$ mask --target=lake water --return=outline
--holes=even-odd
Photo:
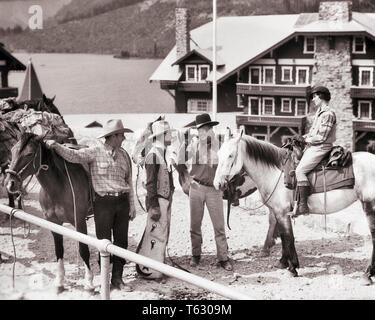
[[[161,114],[165,114],[168,121],[176,128],[180,128],[195,119],[195,114],[174,114],[174,100],[168,93],[160,89],[159,83],[150,83],[148,79],[160,63],[161,59],[116,59],[109,55],[79,54],[33,54],[19,53],[13,55],[26,65],[30,57],[31,58],[41,86],[47,97],[52,97],[56,95],[55,104],[59,109],[68,125],[72,128],[77,138],[88,136],[93,137],[99,134],[100,128],[88,129],[84,127],[93,121],[103,124],[110,118],[121,118],[125,125],[134,131],[144,129],[147,123],[154,120]],[[217,119],[220,123],[215,129],[223,132],[227,127],[236,128],[234,113],[217,113]],[[25,72],[12,72],[9,76],[9,85],[17,87],[21,90],[25,76]]]
[[[174,102],[172,97],[160,88],[159,83],[150,83],[148,79],[160,63],[161,59],[116,59],[109,55],[79,54],[27,54],[22,53],[13,55],[26,65],[30,57],[31,58],[43,91],[49,97],[56,95],[55,103],[63,115],[90,113],[102,114],[135,113],[167,113],[174,112]],[[21,90],[25,75],[25,72],[11,72],[9,78],[10,86],[15,86]]]

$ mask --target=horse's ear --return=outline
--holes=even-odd
[[[233,135],[231,131],[230,127],[225,128],[227,129],[225,134],[224,137],[224,142],[229,140]]]
[[[54,95],[54,97],[50,99],[51,103],[53,103],[56,97],[56,95]]]
[[[44,93],[42,96],[43,101],[45,102],[47,99],[47,98]]]

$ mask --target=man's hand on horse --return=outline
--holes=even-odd
[[[305,140],[303,136],[297,134],[293,136],[293,140],[297,141],[298,142],[303,144],[304,142],[305,144]]]
[[[53,145],[57,142],[54,140],[48,139],[44,141],[47,148],[49,149],[53,149]]]
[[[153,207],[155,208],[150,208],[149,213],[150,213],[150,217],[153,221],[158,222],[161,216],[160,208],[158,207]]]
[[[129,214],[129,218],[132,222],[136,216],[136,213],[135,206],[132,206],[130,209]]]

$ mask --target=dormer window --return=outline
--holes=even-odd
[[[199,81],[205,81],[207,79],[209,72],[209,65],[199,65]]]
[[[353,40],[353,46],[352,51],[353,53],[362,54],[366,53],[366,46],[365,37],[354,37]]]
[[[197,81],[197,66],[195,65],[186,65],[186,81],[193,81],[193,82]]]
[[[304,49],[303,53],[307,54],[314,53],[315,53],[315,44],[316,40],[315,37],[311,37],[305,36],[304,39]]]

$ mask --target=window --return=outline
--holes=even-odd
[[[372,117],[372,105],[371,101],[358,101],[358,118],[363,119],[371,119]]]
[[[199,65],[199,81],[203,81],[207,79],[209,72],[209,66],[207,65]]]
[[[308,84],[309,82],[309,67],[296,67],[296,84],[299,85],[304,84]]]
[[[250,67],[249,74],[250,74],[249,79],[249,83],[252,84],[260,84],[261,82],[261,67]]]
[[[315,37],[304,37],[304,53],[306,54],[310,53],[314,53],[315,51]]]
[[[266,84],[274,84],[275,82],[275,67],[263,67],[263,83]]]
[[[197,81],[197,66],[195,65],[186,65],[186,81]]]
[[[249,114],[252,115],[260,115],[260,98],[256,97],[250,97],[249,100]]]
[[[243,108],[244,106],[244,97],[238,94],[237,97],[237,108]]]
[[[292,76],[292,67],[288,67],[284,66],[281,68],[282,72],[282,76],[281,81],[293,81]]]
[[[373,68],[369,67],[360,67],[359,70],[359,86],[373,86]]]
[[[267,139],[267,134],[253,134],[252,136],[255,138],[259,140],[266,141]]]
[[[274,98],[267,97],[268,98],[264,97],[266,98],[263,98],[263,114],[266,115],[274,115]]]
[[[188,102],[188,112],[198,112],[196,113],[204,112],[208,112],[212,111],[212,100],[204,99],[189,99]]]
[[[305,99],[296,99],[296,116],[302,116],[307,114],[307,103]]]
[[[353,40],[353,45],[352,52],[355,53],[366,53],[366,46],[365,37],[354,37]]]
[[[291,106],[292,102],[290,98],[282,98],[281,101],[281,112],[288,112],[288,113],[292,112],[292,110]]]

